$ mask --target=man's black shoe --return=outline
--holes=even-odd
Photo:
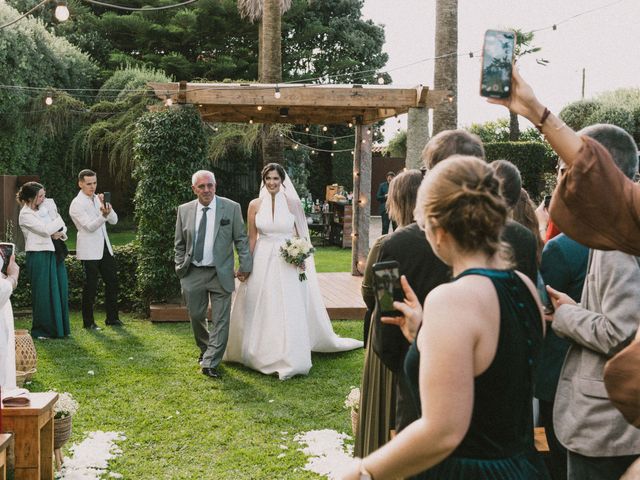
[[[202,369],[202,373],[206,376],[217,379],[222,377],[219,371],[215,368],[209,368],[205,367],[203,368]]]
[[[93,323],[87,326],[85,326],[82,328],[89,330],[100,331],[101,329],[97,324]]]
[[[123,322],[121,322],[118,318],[117,320],[111,321],[107,321],[104,323],[108,326],[124,326]]]

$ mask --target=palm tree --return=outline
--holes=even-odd
[[[531,46],[534,36],[534,32],[524,32],[519,29],[512,29],[515,33],[516,41],[514,56],[516,60],[528,54],[535,53],[541,50],[541,47]],[[510,141],[518,141],[520,137],[520,131],[517,113],[510,112],[510,124],[509,137]],[[541,65],[546,66],[549,61],[542,59],[536,59],[536,62]]]
[[[281,15],[291,7],[291,0],[238,0],[238,8],[242,17],[247,18],[252,22],[259,21],[259,42],[258,81],[262,83],[282,83],[281,34]],[[263,165],[272,162],[283,163],[283,153],[284,143],[277,130],[268,125],[264,125],[262,129],[262,147]]]
[[[435,52],[434,89],[448,90],[450,94],[449,101],[443,103],[435,108],[433,122],[433,134],[449,129],[455,129],[457,125],[457,59],[458,37],[457,33],[458,11],[458,0],[436,0]]]

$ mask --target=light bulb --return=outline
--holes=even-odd
[[[280,99],[281,97],[280,89],[277,87],[276,86],[274,96],[276,99]]]
[[[377,80],[378,84],[383,85],[385,82],[384,78],[381,76],[379,76]]]
[[[66,1],[58,1],[54,13],[55,18],[60,22],[65,22],[63,21],[69,20],[68,19],[70,15],[69,10],[67,6]]]
[[[52,105],[53,101],[53,99],[49,94],[45,99],[45,104],[49,106]]]
[[[353,123],[351,122],[349,122],[348,125],[349,128],[352,128],[353,127]]]
[[[334,157],[334,153],[332,151],[331,156],[332,157]]]
[[[258,111],[260,111],[264,108],[260,105],[258,105],[257,108]]]
[[[171,98],[167,98],[165,101],[165,106],[169,107],[173,105],[173,100]]]
[[[250,118],[249,120],[249,124],[253,124],[254,123],[253,118]]]
[[[371,134],[371,130],[369,127],[367,130],[367,135],[370,135]]]
[[[309,130],[309,126],[306,126],[305,128],[305,132],[309,132],[310,128]]]
[[[322,131],[325,132],[329,129],[328,128],[326,125],[322,127]]]
[[[334,139],[333,142],[334,146],[335,145],[337,144],[337,140]]]

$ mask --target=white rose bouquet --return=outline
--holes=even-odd
[[[72,416],[76,413],[79,407],[78,403],[71,394],[66,392],[58,393],[58,399],[54,407],[54,417],[57,419],[66,418],[64,417]]]
[[[345,399],[344,406],[345,409],[351,409],[357,411],[359,410],[360,396],[360,389],[357,387],[352,387],[349,393]]]
[[[306,275],[304,271],[305,267],[305,260],[315,252],[315,249],[307,239],[298,237],[287,240],[280,248],[280,254],[286,262],[297,267],[299,271],[299,280],[303,281],[307,279]]]

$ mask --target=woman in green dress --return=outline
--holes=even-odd
[[[65,222],[59,214],[53,200],[46,198],[45,188],[37,182],[26,182],[16,196],[22,207],[19,216],[19,224],[25,239],[26,265],[27,274],[31,282],[33,320],[31,334],[34,338],[60,338],[70,334],[68,307],[68,279],[63,255],[56,256],[54,241],[67,239]]]

